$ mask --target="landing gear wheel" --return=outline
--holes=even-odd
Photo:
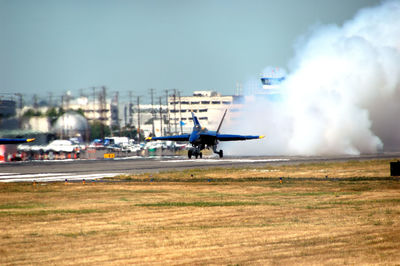
[[[188,150],[188,158],[191,159],[192,155],[192,150]]]
[[[219,153],[218,153],[220,158],[223,158],[223,150],[220,150]]]
[[[199,154],[196,153],[195,158],[197,159],[199,155]]]
[[[200,158],[202,158],[202,152],[199,153]]]

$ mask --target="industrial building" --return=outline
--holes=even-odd
[[[159,105],[143,104],[135,105],[128,103],[121,106],[122,109],[120,113],[123,113],[123,119],[119,120],[122,122],[122,127],[129,128],[138,128],[143,132],[145,136],[153,135],[158,136],[168,134],[167,105]]]
[[[19,126],[19,121],[16,119],[17,109],[16,101],[11,97],[7,96],[6,98],[0,96],[0,130],[5,129],[17,129]]]
[[[64,104],[63,109],[68,110],[82,110],[86,119],[90,123],[94,121],[101,121],[105,125],[110,127],[119,125],[119,121],[118,114],[119,116],[118,107],[118,102],[113,99],[106,99],[99,101],[90,100],[89,97],[83,96],[71,101],[67,103],[69,104]]]
[[[212,129],[217,127],[219,123],[223,113],[227,108],[230,113],[235,113],[241,108],[243,101],[243,96],[233,96],[235,95],[224,96],[214,91],[194,91],[192,96],[182,96],[180,97],[173,95],[168,98],[168,115],[171,122],[171,131],[175,133],[187,132],[190,131],[193,125],[191,112],[194,112],[198,118],[202,126]]]

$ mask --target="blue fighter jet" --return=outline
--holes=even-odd
[[[198,157],[202,158],[202,150],[212,148],[213,152],[219,155],[221,159],[223,156],[223,150],[217,151],[217,144],[221,141],[237,141],[253,139],[261,139],[265,136],[240,135],[226,134],[221,134],[219,133],[221,126],[226,114],[226,109],[225,112],[218,127],[217,131],[210,131],[200,125],[199,121],[192,111],[192,115],[194,126],[192,132],[189,134],[177,135],[158,137],[150,137],[146,138],[147,141],[156,140],[184,141],[189,141],[193,147],[188,150],[188,156],[189,160],[193,155],[197,159]]]
[[[27,138],[0,138],[0,145],[5,144],[18,144],[22,143],[31,142],[35,140],[35,138],[25,139]]]

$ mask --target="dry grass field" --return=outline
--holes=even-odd
[[[310,164],[273,167],[267,165],[256,169],[223,169],[191,170],[148,175],[126,176],[104,182],[68,183],[38,183],[0,184],[0,265],[65,264],[93,265],[104,264],[118,265],[125,264],[216,264],[220,265],[325,264],[331,265],[354,264],[375,264],[389,265],[400,264],[400,180],[389,177],[389,160],[384,160],[359,162]]]

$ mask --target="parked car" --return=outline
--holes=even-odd
[[[69,153],[76,152],[76,153],[80,152],[80,145],[78,144],[73,144],[71,141],[67,140],[55,140],[51,142],[46,146],[44,147],[44,151],[47,152],[51,152],[49,151],[56,152],[62,152]]]
[[[121,146],[118,144],[110,144],[112,145],[107,145],[106,147],[109,152],[118,152],[122,150]]]
[[[127,152],[136,152],[141,150],[142,148],[140,144],[130,144],[122,146],[122,151]]]

